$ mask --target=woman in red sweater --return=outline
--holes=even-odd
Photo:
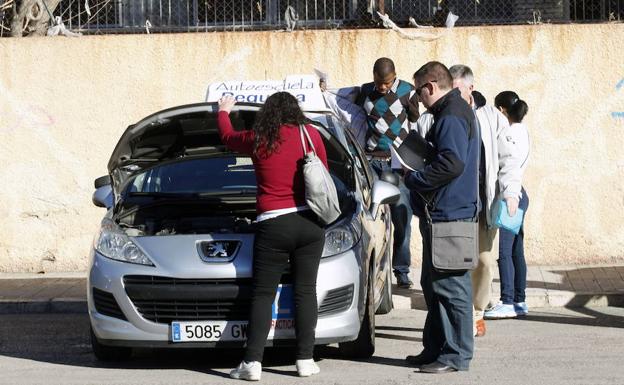
[[[259,112],[252,130],[234,131],[228,114],[236,102],[231,96],[223,97],[219,102],[218,126],[221,139],[230,149],[251,156],[254,165],[257,184],[257,218],[254,250],[252,298],[247,343],[243,361],[229,374],[233,378],[259,381],[261,374],[261,361],[271,323],[272,306],[281,276],[289,263],[294,283],[295,315],[295,328],[297,343],[296,366],[299,376],[309,376],[321,372],[312,357],[317,319],[316,278],[324,243],[324,230],[313,211],[306,205],[302,167],[304,153],[299,128],[306,120],[295,97],[286,92],[278,92],[269,97]],[[310,125],[305,125],[314,145],[317,155],[327,167],[326,151],[320,133]]]

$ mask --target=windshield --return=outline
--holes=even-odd
[[[114,187],[119,196],[118,202],[134,197],[143,202],[142,196],[149,201],[161,197],[188,198],[237,195],[252,196],[256,194],[256,180],[251,157],[229,151],[220,141],[216,124],[216,113],[208,105],[192,105],[155,114],[131,127],[124,133],[109,162]],[[351,189],[355,187],[352,172],[352,162],[347,151],[344,133],[331,114],[320,112],[307,112],[306,116],[317,126],[325,144],[330,172],[338,185]],[[236,130],[251,129],[259,107],[241,105],[229,114]]]
[[[236,194],[254,195],[256,191],[256,181],[252,162],[249,157],[235,154],[214,157],[188,160],[181,162],[163,164],[140,173],[131,181],[126,190],[127,194],[131,196],[151,195],[156,196],[161,195],[165,196],[172,195],[209,195],[213,193],[224,195],[229,193]]]

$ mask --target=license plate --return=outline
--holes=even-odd
[[[171,338],[172,342],[205,342],[228,341],[243,341],[247,339],[248,320],[232,321],[203,320],[201,321],[173,321],[171,325]],[[274,339],[295,338],[294,321],[294,305],[292,287],[291,285],[279,285],[275,300],[272,307],[272,323],[268,338]]]
[[[172,342],[199,342],[203,341],[207,342],[220,341],[241,341],[246,340],[248,321],[206,321],[178,322],[174,321],[172,324]]]

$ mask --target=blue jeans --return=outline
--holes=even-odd
[[[517,235],[509,231],[502,228],[499,229],[499,257],[498,261],[501,289],[501,301],[505,304],[512,304],[515,302],[525,302],[525,295],[527,270],[524,252],[523,240],[524,236],[524,227],[523,223]],[[522,196],[519,202],[519,207],[526,213],[529,203],[529,199],[523,187],[522,192]]]
[[[427,314],[423,332],[423,355],[459,370],[468,370],[473,354],[474,347],[473,330],[472,285],[470,271],[442,272],[435,269],[432,263],[431,240],[431,228],[424,219],[420,219],[419,225],[423,244],[423,260],[421,278],[421,285],[427,308]]]
[[[401,177],[399,175],[399,189],[401,193],[399,201],[397,203],[390,205],[391,217],[394,229],[393,238],[394,238],[392,267],[395,274],[408,273],[411,261],[410,248],[411,220],[413,215],[410,203],[410,194],[409,189],[405,186]],[[383,171],[391,170],[389,162],[381,160],[371,160],[370,164],[379,177]]]

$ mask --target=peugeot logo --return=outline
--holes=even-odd
[[[225,245],[221,242],[216,242],[208,245],[207,250],[207,256],[211,258],[220,257],[227,257],[228,255],[227,250],[226,252]]]
[[[203,241],[198,243],[198,250],[200,258],[205,262],[229,262],[233,260],[240,246],[240,241],[223,241]]]

